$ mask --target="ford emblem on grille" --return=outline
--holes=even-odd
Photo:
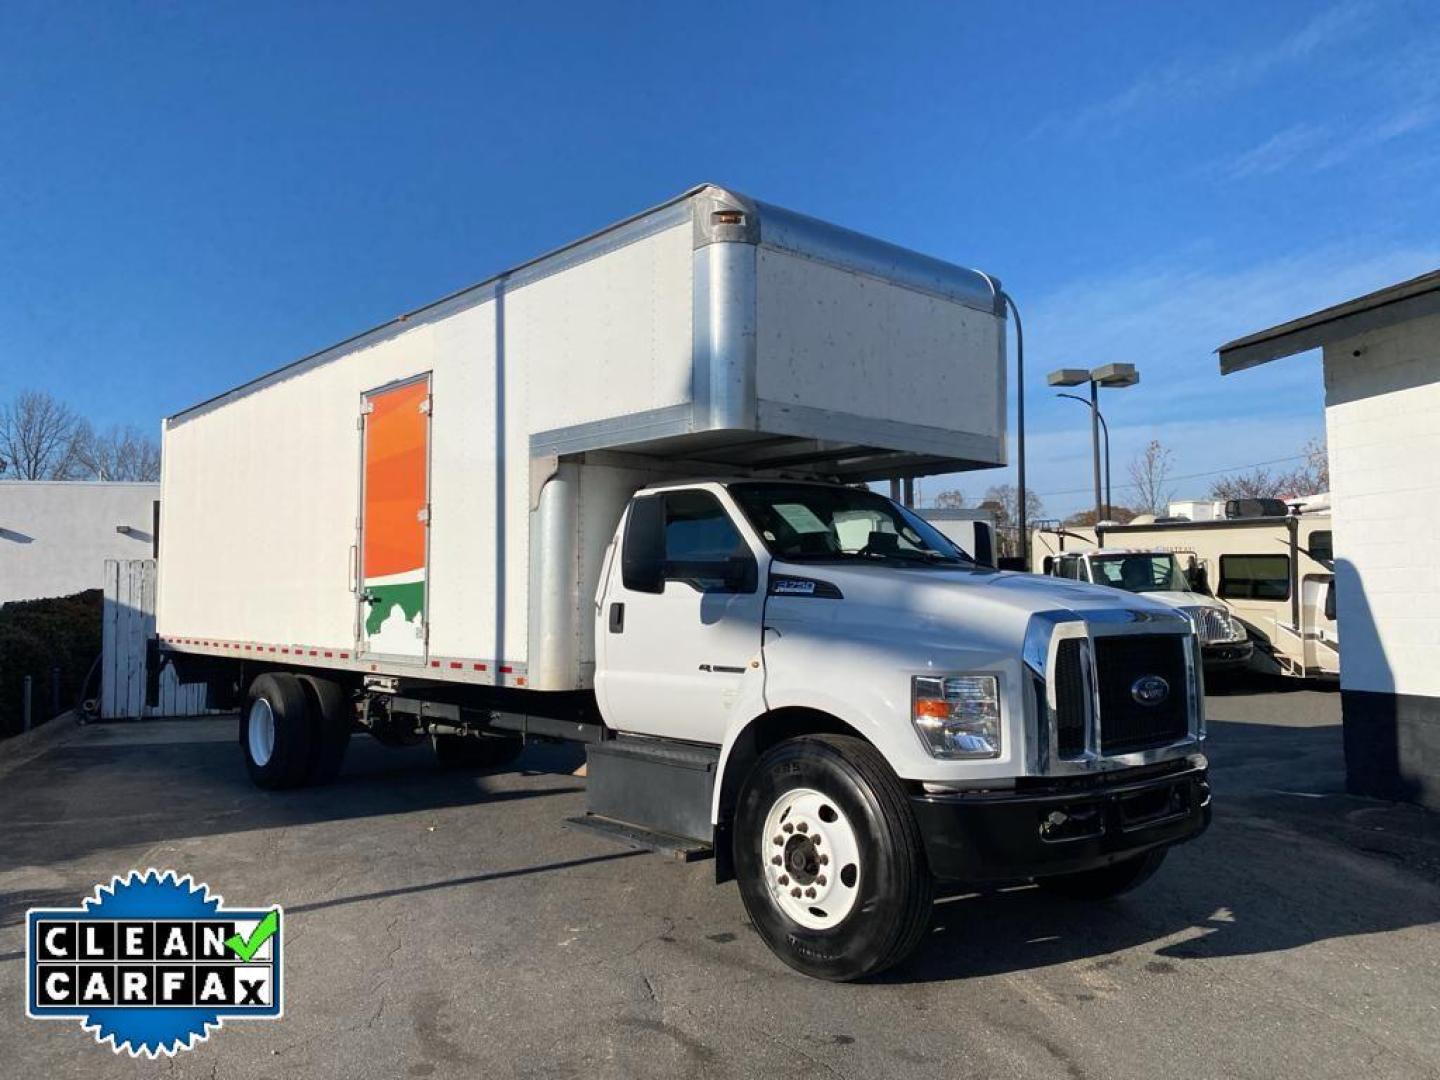
[[[1155,675],[1145,675],[1136,680],[1131,686],[1130,691],[1132,698],[1138,703],[1145,706],[1158,706],[1168,698],[1170,690],[1169,683],[1162,677]]]

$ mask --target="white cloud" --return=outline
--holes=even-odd
[[[1359,126],[1343,132],[1303,122],[1286,128],[1228,161],[1203,170],[1208,173],[1216,172],[1232,180],[1248,180],[1277,173],[1293,167],[1312,172],[1334,168],[1433,127],[1440,118],[1440,101],[1412,101],[1363,121]]]
[[[1373,4],[1347,1],[1324,10],[1296,30],[1259,47],[1225,55],[1176,61],[1145,73],[1116,94],[1067,115],[1051,117],[1039,126],[1034,135],[1076,137],[1115,135],[1126,121],[1142,116],[1159,114],[1196,101],[1217,99],[1253,85],[1268,76],[1304,60],[1342,40],[1351,40],[1362,25],[1370,20]]]
[[[1225,167],[1224,171],[1231,179],[1242,179],[1272,174],[1283,170],[1300,158],[1312,152],[1329,138],[1328,130],[1311,124],[1301,123],[1282,130],[1256,146],[1240,154]]]
[[[1422,131],[1434,125],[1440,117],[1440,103],[1424,102],[1404,106],[1373,123],[1356,130],[1343,139],[1336,142],[1314,160],[1315,169],[1331,168],[1345,163],[1370,151],[1377,150],[1394,141]]]

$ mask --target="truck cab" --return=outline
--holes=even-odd
[[[864,488],[805,481],[741,478],[651,485],[631,500],[606,553],[595,608],[597,703],[617,743],[591,756],[592,813],[678,832],[674,798],[658,809],[652,797],[664,762],[714,752],[707,812],[754,920],[772,947],[801,971],[848,978],[883,963],[891,938],[871,941],[850,916],[863,907],[909,935],[910,906],[933,880],[974,882],[1035,878],[1074,895],[1111,895],[1148,877],[1169,845],[1200,833],[1209,815],[1197,644],[1188,615],[1152,597],[985,568],[914,512]],[[630,782],[609,779],[620,768]]]
[[[1238,671],[1250,666],[1254,646],[1243,623],[1222,603],[1195,589],[1174,553],[1159,549],[1106,548],[1047,556],[1044,562],[1044,572],[1055,577],[1111,587],[1146,597],[1183,613],[1193,620],[1201,647],[1205,672],[1213,675]]]

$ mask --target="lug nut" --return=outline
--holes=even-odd
[[[782,831],[787,834],[794,832],[794,826],[788,823],[787,823],[782,826]]]
[[[812,887],[805,890],[805,897],[814,899],[816,895],[816,890]]]
[[[772,857],[771,861],[773,865],[783,865],[783,858],[778,854]]]
[[[817,885],[824,887],[827,883],[827,878],[823,875],[819,875],[816,880]]]
[[[801,890],[797,887],[791,889],[791,894],[793,898],[799,898],[801,895]]]
[[[822,838],[820,834],[816,834],[812,839],[812,843],[817,846],[821,845]]]
[[[829,862],[828,855],[824,854],[820,854],[818,862],[819,861],[820,865],[828,865]]]
[[[808,832],[808,824],[802,820],[797,826],[798,830],[802,833]]]
[[[784,844],[784,840],[782,836],[776,836],[773,840],[773,844],[777,846],[781,846]]]
[[[777,879],[779,884],[783,886],[789,884],[789,879],[787,875],[781,874]]]

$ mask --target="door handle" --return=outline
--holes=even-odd
[[[608,623],[609,633],[623,633],[624,625],[625,606],[623,602],[612,602],[609,609]]]

